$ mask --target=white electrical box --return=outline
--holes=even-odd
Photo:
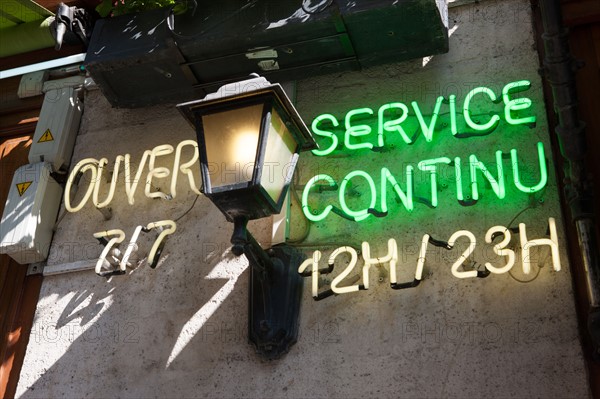
[[[44,70],[40,71],[37,71],[25,74],[21,78],[21,80],[18,88],[17,95],[20,99],[25,98],[37,96],[43,94],[43,87],[44,83],[48,78],[49,74],[49,70]]]
[[[74,88],[69,87],[47,90],[29,153],[29,160],[31,164],[39,162],[49,162],[54,171],[67,167],[70,161],[82,113],[82,105]]]
[[[49,163],[42,162],[21,166],[14,174],[0,224],[0,253],[7,254],[19,264],[26,264],[43,261],[47,258],[62,194],[62,187],[50,176],[51,168]]]

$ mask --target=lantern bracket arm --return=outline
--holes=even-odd
[[[272,259],[258,243],[252,235],[247,229],[248,218],[242,217],[236,217],[234,220],[234,230],[231,238],[232,248],[232,252],[237,256],[245,254],[248,259],[250,265],[257,273],[258,271],[261,280],[266,280],[273,269],[273,263]]]

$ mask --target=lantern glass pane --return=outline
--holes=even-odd
[[[268,132],[267,141],[262,171],[260,182],[262,187],[264,188],[274,202],[277,204],[287,182],[288,173],[293,173],[292,164],[292,160],[297,147],[297,143],[287,127],[276,110],[274,108],[271,115],[271,121]]]
[[[263,109],[263,104],[257,104],[220,112],[203,115],[202,118],[211,188],[251,181],[256,157]]]

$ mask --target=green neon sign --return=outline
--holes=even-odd
[[[388,211],[388,190],[390,185],[407,212],[414,211],[414,165],[406,165],[405,170],[405,188],[403,189],[394,176],[394,172],[387,167],[382,167],[379,176],[379,188],[370,173],[360,170],[354,170],[348,173],[340,182],[338,196],[338,200],[341,210],[356,221],[363,221],[371,215],[370,211],[379,203],[381,211],[385,213]],[[469,184],[473,200],[480,200],[481,176],[489,183],[496,197],[500,200],[506,199],[506,186],[503,153],[500,149],[495,152],[495,173],[492,172],[494,166],[490,164],[485,164],[474,154],[469,155],[467,164],[459,157],[452,158],[442,157],[420,161],[416,166],[420,171],[428,174],[429,178],[430,194],[429,201],[433,207],[437,207],[439,203],[438,192],[438,175],[442,168],[453,168],[456,185],[456,198],[459,202],[465,200],[463,184]],[[513,175],[513,182],[517,190],[528,194],[540,191],[548,184],[548,177],[543,142],[537,142],[537,147],[540,178],[536,185],[530,186],[525,185],[521,182],[520,171],[521,167],[516,149],[510,150]],[[333,209],[333,205],[329,204],[321,211],[313,210],[309,205],[309,195],[315,192],[316,182],[323,181],[330,187],[339,187],[331,175],[319,174],[310,179],[304,189],[302,196],[302,211],[308,219],[314,222],[324,220]],[[367,181],[367,189],[360,194],[369,195],[369,205],[359,210],[351,209],[347,202],[348,196],[348,189],[350,181],[357,177],[361,177]],[[468,167],[468,173],[463,173],[463,166]],[[467,182],[463,182],[466,176]]]
[[[337,120],[333,115],[327,114],[322,114],[313,120],[311,127],[314,134],[318,136],[325,137],[331,140],[331,142],[329,146],[321,150],[317,149],[312,151],[314,155],[320,156],[324,156],[328,155],[335,150],[338,145],[338,138],[333,132],[320,129],[319,126],[322,121],[330,121],[334,127],[340,126]]]
[[[302,195],[302,207],[304,215],[311,221],[323,221],[332,211],[340,216],[358,221],[365,220],[371,215],[387,214],[389,195],[408,212],[413,212],[415,199],[433,208],[439,207],[439,193],[449,193],[453,190],[438,191],[439,177],[448,173],[455,178],[454,193],[458,202],[465,206],[465,198],[479,201],[484,185],[489,185],[497,200],[505,200],[507,193],[507,184],[513,184],[517,191],[529,194],[542,190],[549,182],[543,142],[538,142],[536,146],[540,180],[523,182],[524,166],[515,148],[510,150],[510,167],[503,157],[503,150],[497,149],[494,153],[495,166],[492,162],[483,162],[477,154],[471,154],[462,158],[458,156],[452,158],[444,156],[422,160],[414,165],[407,165],[401,171],[389,166],[382,166],[375,180],[368,172],[361,170],[352,170],[339,180],[339,187],[332,175],[318,174],[308,181]],[[462,140],[467,137],[486,135],[493,131],[503,122],[510,126],[526,125],[530,126],[536,122],[535,116],[526,114],[534,106],[529,98],[515,96],[530,89],[532,83],[526,79],[507,83],[498,95],[491,89],[484,86],[476,87],[469,91],[462,102],[462,114],[457,113],[458,97],[451,93],[447,99],[438,95],[429,120],[423,113],[417,101],[410,102],[410,107],[401,102],[392,102],[381,105],[377,110],[365,107],[349,110],[343,118],[343,127],[338,118],[331,114],[321,114],[313,120],[312,127],[314,134],[326,142],[320,149],[312,152],[318,156],[327,156],[341,146],[350,151],[361,151],[384,147],[391,140],[400,140],[409,146],[422,134],[426,143],[434,142],[441,129],[449,125],[450,134],[455,138]],[[319,181],[337,190],[338,209],[335,204],[328,204],[321,210],[312,209],[309,205],[309,199],[316,194]],[[356,209],[356,205],[349,201],[352,195],[350,191],[351,183],[360,177],[368,184],[357,184],[365,202]],[[415,197],[415,170],[422,174],[428,182],[429,196]],[[477,110],[497,104],[497,110],[474,113],[474,101],[478,102]],[[513,181],[505,179],[506,167],[512,168]],[[441,114],[444,103],[450,111]],[[402,185],[396,177],[403,172]],[[341,129],[345,129],[342,141],[339,136]],[[416,125],[419,130],[414,133],[409,133]],[[464,127],[459,119],[458,115],[464,119]],[[374,208],[379,205],[380,212]],[[412,125],[409,118],[414,118]]]
[[[429,125],[427,125],[416,101],[410,102],[414,110],[420,125],[422,133],[425,138],[426,142],[432,142],[434,133],[435,127],[442,103],[444,99],[442,96],[439,96],[436,101],[432,117],[430,121]]]
[[[413,175],[414,167],[409,164],[406,168],[406,191],[402,190],[397,181],[388,168],[381,168],[381,206],[382,212],[388,212],[387,199],[387,184],[389,183],[393,188],[405,208],[409,212],[413,210]]]
[[[328,183],[328,185],[332,187],[337,186],[334,180],[331,176],[324,174],[319,174],[310,179],[306,185],[302,197],[302,206],[303,212],[306,218],[314,222],[320,221],[326,218],[331,211],[333,206],[328,204],[324,211],[318,214],[313,214],[308,204],[308,195],[311,189],[317,181],[324,180]]]
[[[445,156],[440,158],[436,158],[419,162],[418,167],[421,170],[430,172],[431,198],[431,203],[433,207],[437,207],[438,203],[437,188],[437,164],[450,164],[451,160]]]
[[[464,199],[463,189],[462,184],[462,176],[461,161],[460,157],[455,157],[454,162],[455,176],[457,195],[457,200],[459,201],[463,201]]]
[[[500,117],[497,115],[493,115],[487,123],[481,124],[474,122],[471,116],[470,108],[470,104],[473,97],[478,94],[484,94],[488,96],[492,102],[496,102],[496,96],[492,90],[486,87],[477,87],[470,91],[467,95],[464,101],[463,109],[463,113],[465,121],[470,128],[476,131],[483,132],[488,132],[495,129],[500,121]]]
[[[400,124],[405,121],[408,116],[409,111],[407,106],[402,103],[389,103],[381,106],[378,111],[378,138],[377,142],[379,147],[384,147],[384,132],[394,133],[398,133],[404,142],[408,144],[412,143],[412,139],[407,134]],[[387,111],[398,109],[402,110],[402,115],[398,118],[387,121],[385,121],[384,113]]]
[[[349,111],[346,115],[345,120],[346,133],[345,133],[344,143],[347,149],[359,149],[364,148],[369,149],[373,148],[373,144],[367,142],[357,143],[353,143],[351,139],[358,137],[366,136],[370,134],[372,130],[370,126],[365,124],[353,125],[351,120],[353,116],[368,115],[373,115],[373,110],[369,108],[360,108]]]
[[[531,82],[527,80],[520,80],[506,84],[499,95],[489,88],[483,86],[472,89],[463,100],[461,116],[464,120],[464,126],[459,127],[457,111],[457,95],[449,94],[447,102],[441,95],[436,99],[431,118],[427,123],[422,107],[415,101],[410,102],[412,110],[402,102],[392,102],[381,105],[376,112],[371,108],[363,107],[349,110],[342,119],[344,132],[340,131],[340,119],[331,114],[321,114],[314,119],[311,125],[314,135],[325,141],[319,150],[312,150],[315,156],[327,156],[340,147],[352,151],[372,150],[374,146],[381,147],[385,146],[388,135],[399,135],[403,142],[409,145],[414,143],[415,138],[408,134],[405,127],[413,119],[427,143],[434,143],[434,134],[441,123],[449,125],[452,136],[460,140],[471,135],[489,134],[499,126],[502,120],[509,125],[534,124],[537,118],[533,115],[525,116],[519,115],[532,107],[532,101],[527,97],[513,98],[515,94],[530,90]],[[474,99],[487,103],[489,108],[502,101],[504,107],[503,112],[488,111],[491,115],[487,121],[480,122],[471,110]],[[443,103],[447,103],[448,111],[442,114]],[[459,130],[467,135],[459,134]],[[377,124],[376,128],[371,126]]]
[[[479,195],[477,175],[477,170],[481,171],[483,175],[491,185],[493,190],[499,199],[503,199],[505,196],[505,190],[504,175],[502,161],[502,151],[498,150],[496,153],[497,177],[496,179],[486,166],[480,161],[477,158],[474,154],[470,155],[469,159],[472,193],[472,197],[475,201],[479,199]]]
[[[521,191],[527,193],[534,193],[539,191],[545,187],[547,183],[548,179],[545,157],[544,147],[542,142],[538,142],[536,146],[538,153],[538,161],[540,169],[540,180],[537,185],[531,186],[526,186],[521,183],[519,173],[519,166],[517,154],[517,150],[513,148],[510,152],[511,156],[511,162],[513,166],[513,171],[514,183],[517,188]]]
[[[450,122],[451,126],[451,132],[453,136],[456,136],[458,132],[457,126],[456,113],[456,95],[452,94],[449,97]]]
[[[520,111],[531,107],[532,101],[528,98],[510,99],[510,91],[517,92],[526,90],[531,87],[530,81],[524,80],[520,81],[512,82],[508,84],[503,88],[502,93],[503,100],[505,104],[505,118],[508,123],[512,125],[525,124],[534,124],[536,120],[536,116],[531,116],[519,118],[513,118],[513,112]]]
[[[356,170],[349,173],[341,182],[339,193],[339,202],[343,211],[350,216],[355,218],[356,221],[360,221],[365,219],[369,216],[368,209],[375,207],[377,196],[375,185],[374,181],[368,173],[360,170]],[[346,202],[346,188],[351,179],[357,176],[363,177],[367,182],[370,190],[370,203],[368,207],[360,210],[361,211],[356,211],[349,208]]]

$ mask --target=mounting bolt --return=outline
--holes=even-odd
[[[34,263],[36,264],[30,264],[27,268],[26,275],[28,276],[30,275],[41,274],[43,270],[43,265],[39,263]]]

